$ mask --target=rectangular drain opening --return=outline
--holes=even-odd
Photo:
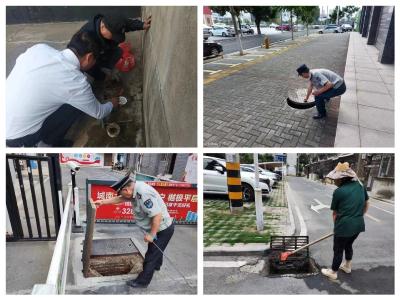
[[[84,243],[83,244],[82,260],[83,266],[83,273],[84,277],[92,277],[113,276],[129,274],[137,274],[142,271],[144,258],[141,254],[131,238],[94,239],[93,238],[96,215],[96,208],[93,202],[90,199],[87,211],[87,224]]]
[[[289,256],[286,261],[281,261],[280,256],[281,252],[293,251],[309,243],[309,236],[272,236],[270,243],[270,253],[268,257],[267,270],[267,276],[294,275],[314,274],[318,269],[313,259],[310,258],[309,253],[309,248],[307,248]]]

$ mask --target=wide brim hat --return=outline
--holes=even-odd
[[[330,172],[326,177],[327,178],[334,180],[348,177],[353,178],[357,178],[357,174],[351,169],[348,162],[341,163],[339,162],[335,168],[335,169]]]

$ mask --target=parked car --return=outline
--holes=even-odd
[[[258,168],[260,175],[264,176],[270,179],[271,187],[276,186],[277,183],[279,179],[278,180],[278,175],[273,172],[264,169],[260,167],[258,167]],[[255,166],[256,165],[250,164],[244,164],[240,166],[243,167],[250,169],[254,174]]]
[[[337,24],[329,24],[331,25],[327,25],[324,29],[320,29],[318,32],[319,34],[328,33],[342,33],[343,31],[341,27],[336,25]]]
[[[224,37],[235,36],[235,31],[228,27],[220,26],[212,26],[212,28],[210,31],[211,36],[222,36]]]
[[[349,32],[353,31],[353,27],[349,24],[342,24],[341,27],[344,33],[345,32]]]
[[[203,28],[203,39],[206,40],[209,38],[210,34],[211,27],[207,26],[204,25]]]
[[[267,184],[268,185],[270,190],[272,190],[272,187],[276,184],[274,179],[271,177],[259,172],[259,182],[263,182]],[[242,164],[240,168],[241,172],[248,172],[253,174],[255,173],[254,169],[255,171],[254,167],[252,168],[249,166],[244,166]]]
[[[203,156],[203,192],[206,194],[228,194],[227,185],[227,181],[226,162],[224,159],[206,156]],[[241,181],[242,185],[243,201],[254,201],[254,196],[255,182],[254,173],[245,172],[241,172]],[[263,196],[270,194],[270,189],[267,183],[261,181],[259,183]]]
[[[250,25],[241,25],[241,32],[245,34],[254,34],[254,32],[253,27],[252,29]]]
[[[271,28],[275,28],[278,27],[278,24],[274,23],[272,23],[267,27]]]
[[[216,42],[212,42],[204,40],[203,43],[203,57],[215,57],[223,54],[223,46],[220,44]]]
[[[276,27],[275,28],[275,29],[281,31],[281,30],[286,31],[291,31],[291,26],[287,24],[282,24],[284,25],[280,25]]]

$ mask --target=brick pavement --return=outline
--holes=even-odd
[[[268,59],[253,62],[240,70],[222,78],[211,82],[204,86],[204,147],[333,147],[336,131],[339,103],[339,99],[332,99],[328,106],[328,117],[324,120],[313,120],[312,117],[315,113],[315,109],[305,110],[296,110],[287,106],[286,101],[288,94],[307,87],[307,81],[298,77],[295,70],[301,63],[305,63],[311,68],[328,68],[342,75],[345,67],[349,36],[348,34],[327,34],[314,37],[307,42],[296,46]]]

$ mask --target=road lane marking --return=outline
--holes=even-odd
[[[216,62],[211,62],[213,63],[209,63],[207,64],[222,65],[229,66],[231,67],[236,66],[242,63],[235,63],[237,64],[232,63],[228,63]]]
[[[312,210],[318,213],[319,214],[320,214],[319,210],[325,208],[330,208],[330,207],[322,203],[317,199],[313,199],[314,201],[318,203],[318,205],[311,205],[311,210]]]
[[[203,263],[203,267],[206,268],[239,268],[247,264],[247,261],[204,261]]]
[[[378,219],[372,216],[367,213],[366,212],[365,216],[368,217],[376,222],[380,223],[381,221]]]
[[[394,215],[394,213],[392,212],[379,207],[372,204],[369,205],[371,206],[382,211],[383,211],[392,215]]]
[[[292,195],[293,195],[292,191],[288,183],[286,183],[287,189],[287,200],[291,202],[295,208],[298,220],[299,220],[300,226],[300,235],[306,236],[307,234],[307,227],[305,223],[304,219],[298,206],[295,200],[294,202],[293,199],[294,199]]]

